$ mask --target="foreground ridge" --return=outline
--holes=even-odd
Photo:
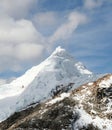
[[[108,74],[104,76],[93,82],[89,82],[85,84],[82,85],[76,89],[75,89],[70,92],[63,92],[59,94],[54,96],[53,98],[42,103],[36,104],[31,105],[29,108],[24,110],[20,112],[18,112],[13,115],[5,121],[0,124],[0,126],[1,130],[30,130],[59,130],[111,130],[112,126],[112,74]]]

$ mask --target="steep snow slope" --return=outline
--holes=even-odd
[[[0,87],[0,121],[4,120],[5,119],[11,115],[11,114],[24,108],[33,103],[38,102],[45,99],[49,98],[51,93],[52,89],[55,89],[57,85],[63,84],[63,86],[67,85],[70,83],[74,83],[73,89],[84,83],[90,81],[94,80],[98,77],[95,75],[91,73],[93,72],[88,71],[82,64],[82,63],[76,61],[63,49],[59,47],[51,54],[51,56],[47,58],[47,59],[37,66],[34,67],[29,70],[22,76],[13,81],[9,84],[4,85]]]

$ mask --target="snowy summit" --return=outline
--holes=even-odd
[[[93,80],[94,78],[93,74],[89,71],[81,64],[75,60],[73,58],[66,50],[61,48],[62,47],[57,47],[55,51],[44,61],[38,65],[33,67],[27,71],[26,70],[25,74],[13,81],[9,84],[3,85],[0,87],[0,121],[4,120],[16,111],[20,110],[26,107],[31,104],[47,98],[50,97],[50,93],[52,89],[53,89],[58,85],[62,84],[66,85],[70,82],[74,82],[75,79],[74,89],[83,83],[87,82],[89,80]]]
[[[97,127],[102,128],[102,126],[103,122],[109,124],[110,120],[109,121],[110,116],[106,117],[105,115],[105,111],[103,111],[100,115],[99,111],[96,111],[97,106],[98,102],[96,102],[96,100],[100,102],[99,98],[97,97],[101,98],[101,101],[105,103],[105,100],[109,102],[103,106],[104,109],[108,109],[107,112],[109,115],[111,110],[110,108],[111,106],[111,84],[112,82],[108,75],[107,78],[97,79],[103,75],[97,75],[91,72],[80,62],[76,60],[64,49],[60,47],[58,47],[47,59],[38,65],[33,67],[27,71],[20,77],[13,81],[9,84],[7,84],[0,86],[0,122],[4,121],[4,123],[8,121],[13,120],[13,115],[14,113],[14,118],[16,113],[23,113],[27,111],[28,110],[29,111],[33,109],[38,113],[37,115],[39,116],[38,110],[42,116],[46,110],[52,111],[52,107],[56,104],[59,102],[64,102],[63,105],[65,102],[66,98],[70,98],[69,104],[72,100],[72,104],[68,105],[70,109],[71,112],[74,113],[73,109],[74,107],[76,114],[77,112],[80,114],[81,119],[77,121],[76,125],[72,123],[72,127],[76,129],[80,128],[84,126],[90,127],[88,123],[87,123],[85,119],[86,118],[90,119],[89,123],[90,123],[94,122]],[[91,115],[93,116],[91,113],[95,114],[97,116],[101,123],[100,125],[97,124],[97,120],[96,118],[93,122]],[[7,127],[10,127],[10,122],[6,127],[2,122],[0,128],[7,129]],[[99,116],[103,114],[107,120],[105,121]],[[106,129],[107,130],[111,127],[111,123]],[[91,107],[87,109],[89,112],[85,110],[85,107],[89,107]],[[42,105],[42,109],[40,106],[38,109],[38,104]],[[90,106],[94,106],[96,108],[89,109],[92,107]],[[40,128],[39,123],[36,128]],[[67,114],[68,112],[68,107],[66,112]],[[66,120],[72,120],[72,118],[68,119]],[[85,114],[85,117],[84,119],[83,114]],[[103,98],[102,96],[102,92],[104,96]],[[17,121],[19,117],[17,115]],[[51,107],[51,108],[48,109],[47,107]],[[27,116],[27,113],[24,114]],[[40,121],[40,117],[35,117],[39,118]],[[106,84],[106,88],[104,88],[105,86]],[[91,100],[92,98],[92,102],[90,102]],[[20,118],[24,117],[20,114],[22,117]],[[61,126],[58,130],[60,130]],[[75,104],[73,103],[78,102]],[[81,125],[79,124],[84,123]],[[47,128],[47,126],[44,127]],[[100,87],[97,86],[99,85]],[[104,93],[103,92],[105,89]],[[67,105],[66,103],[65,106]],[[28,127],[29,129],[29,124]],[[103,90],[102,89],[103,86]]]

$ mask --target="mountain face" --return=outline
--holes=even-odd
[[[77,61],[71,56],[62,48],[58,47],[47,59],[40,64],[30,69],[22,76],[13,81],[9,84],[6,84],[0,87],[0,130],[16,130],[14,129],[21,130],[35,130],[67,130],[100,130],[98,129],[105,130],[111,130],[112,125],[111,118],[112,110],[111,112],[112,106],[112,75],[107,75],[103,77],[101,75],[97,75],[93,73],[86,69],[86,68],[82,63]]]

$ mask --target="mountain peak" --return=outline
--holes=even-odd
[[[56,48],[54,52],[58,52],[65,51],[65,49],[64,49],[60,46],[56,47]]]
[[[51,56],[55,56],[68,58],[72,58],[72,56],[64,49],[60,46],[58,46],[51,55]]]
[[[59,46],[54,50],[53,54],[62,53],[62,52],[66,52],[67,51],[60,46]]]
[[[87,82],[89,81],[93,81],[94,78],[96,79],[96,75],[95,78],[94,75],[87,70],[83,65],[75,60],[74,59],[66,50],[60,47],[57,47],[55,51],[51,54],[51,56],[44,61],[38,65],[33,67],[27,71],[20,77],[19,77],[13,81],[9,84],[3,85],[5,86],[0,87],[0,109],[1,107],[0,114],[0,121],[3,121],[13,113],[24,108],[33,103],[36,103],[41,101],[46,100],[51,96],[52,96],[52,91],[54,94],[54,92],[57,88],[57,86],[62,87],[65,85],[66,87],[69,84],[74,84],[74,86],[72,87],[76,88],[82,84]],[[9,102],[10,99],[11,104],[7,103]],[[5,104],[3,106],[3,102],[4,100]],[[66,88],[68,89],[70,87]],[[31,93],[32,91],[32,95]]]
[[[75,73],[77,70],[78,73],[83,74],[87,74],[92,75],[92,72],[87,69],[83,64],[83,63],[80,62],[75,59],[73,58],[75,57],[73,57],[64,49],[60,46],[59,45],[51,55],[49,58],[54,60],[57,62],[60,60],[58,59],[62,60],[59,62],[62,62],[63,60],[64,65],[63,65],[64,67],[66,63],[66,65],[67,69],[71,70],[71,71],[73,74],[75,69],[76,70]],[[59,64],[59,69],[61,67]],[[58,60],[56,61],[57,58]]]

